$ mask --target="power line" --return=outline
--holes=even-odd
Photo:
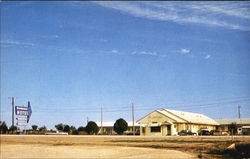
[[[73,106],[71,107],[68,106],[67,108],[63,108],[63,110],[68,110],[66,109],[73,110],[94,110],[98,111],[100,110],[100,106],[91,106],[91,108],[82,108],[82,106],[74,107]],[[139,104],[144,106],[142,107],[149,107],[163,105],[179,105],[179,107],[181,103],[182,104],[186,106],[191,104],[185,104],[182,102],[174,102],[172,103],[166,103],[150,104]],[[240,97],[223,98],[214,100],[215,101],[232,100],[235,100],[245,98],[250,98],[250,96],[242,96]],[[121,108],[128,108],[128,105],[124,106],[126,105],[109,105],[108,108],[103,107],[104,109]],[[55,109],[48,108],[45,110],[53,110]],[[61,106],[60,108],[57,108],[62,110]],[[201,102],[195,102],[198,103],[203,103]],[[203,105],[205,104],[201,104],[199,105]],[[52,106],[48,106],[46,107],[50,107]],[[45,107],[40,106],[43,108]]]
[[[243,102],[250,101],[250,99],[245,99],[241,100],[227,101],[222,102],[208,103],[200,104],[188,105],[184,105],[168,106],[166,107],[166,105],[150,105],[152,106],[148,109],[159,108],[177,108],[205,108],[209,106],[210,108],[213,105],[226,104],[230,104]],[[82,112],[98,112],[100,111],[100,107],[99,110],[93,109],[61,109],[61,108],[59,109],[65,112],[66,111],[75,112],[73,111]],[[109,109],[107,108],[103,109],[103,111],[108,112],[112,112],[127,111],[131,111],[130,108],[129,110],[127,105],[126,109],[121,109],[124,107],[118,107],[115,109]],[[57,109],[43,109],[37,109],[37,111],[42,111],[47,112],[53,110],[59,110]],[[148,106],[142,106],[135,110],[147,110]]]

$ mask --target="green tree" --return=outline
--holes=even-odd
[[[235,135],[237,132],[237,124],[235,123],[231,123],[228,127],[229,131],[231,135]]]
[[[128,129],[128,125],[126,121],[123,119],[121,118],[117,120],[116,121],[113,127],[114,131],[119,134],[124,134],[122,133]]]
[[[71,127],[70,125],[70,130],[71,134],[76,135],[78,134],[78,132],[76,128],[74,128],[76,127],[72,125]]]
[[[59,131],[63,131],[64,130],[64,126],[61,122],[60,124],[55,125],[55,128]]]
[[[8,130],[7,123],[6,125],[5,121],[1,122],[0,120],[0,132],[1,134],[5,134]]]
[[[68,132],[69,134],[70,130],[70,126],[68,125],[64,125],[64,129],[63,130],[64,132]]]
[[[96,123],[92,121],[89,121],[86,127],[85,126],[85,131],[89,134],[97,134],[99,130],[99,129]]]
[[[17,131],[17,126],[10,126],[9,131],[13,132],[16,131]]]
[[[71,131],[71,134],[74,135],[78,135],[78,130],[73,126],[70,127]]]
[[[36,125],[32,125],[32,130],[35,131],[37,130],[38,126]]]
[[[39,131],[43,131],[41,132],[47,131],[47,130],[46,126],[43,126],[39,128]]]
[[[78,132],[83,131],[85,131],[85,128],[81,126],[78,128]]]
[[[75,126],[71,125],[70,128],[72,130],[76,130]]]

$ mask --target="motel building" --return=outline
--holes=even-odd
[[[156,110],[148,114],[137,121],[137,122],[140,126],[140,135],[143,136],[161,136],[174,135],[178,135],[178,131],[179,132],[183,130],[190,130],[193,132],[198,134],[198,131],[201,129],[215,130],[218,127],[219,123],[212,119],[204,115],[195,113],[186,112],[167,109],[163,109],[161,110]]]
[[[229,132],[229,128],[232,123],[235,123],[237,127],[237,133],[239,134],[246,135],[250,135],[250,118],[233,118],[231,119],[214,119],[221,125],[218,128],[218,130],[222,131],[226,131]]]
[[[101,125],[101,122],[96,122],[97,126],[98,124],[99,130],[98,134],[109,135],[113,135],[117,133],[113,130],[114,123],[116,122],[103,122]],[[123,132],[126,134],[133,134],[133,122],[129,121],[126,123],[128,123],[128,127],[127,131]],[[138,132],[139,134],[140,130],[140,126],[139,124],[135,122],[134,124],[135,130],[135,132]]]

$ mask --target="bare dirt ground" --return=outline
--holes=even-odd
[[[225,156],[221,156],[205,153],[219,149],[224,149],[232,143],[232,137],[148,137],[116,136],[56,136],[34,135],[23,135],[19,136],[13,135],[1,135],[1,158],[122,158],[137,159],[141,158],[146,159],[159,159],[196,158],[201,151],[204,158],[225,158]],[[235,137],[233,140],[237,143],[250,143],[250,137]]]

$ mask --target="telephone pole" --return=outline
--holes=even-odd
[[[132,103],[132,115],[133,129],[133,135],[135,135],[135,131],[134,120],[134,103]]]
[[[87,125],[89,121],[89,117],[87,117],[87,124],[85,125]]]
[[[238,106],[238,117],[240,120],[240,108],[242,107]]]
[[[101,134],[103,134],[103,110],[101,106]]]
[[[16,98],[12,97],[12,127],[14,131],[14,111],[15,103],[15,99]]]

